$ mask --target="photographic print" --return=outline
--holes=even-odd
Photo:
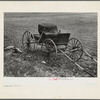
[[[99,35],[100,31],[99,29],[100,5],[100,1],[42,1],[24,1],[26,2],[20,1],[14,1],[9,2],[9,1],[5,2],[1,1],[0,4],[0,19],[1,25],[0,29],[1,57],[0,62],[1,60],[0,75],[0,98],[26,98],[30,99],[35,98],[43,99],[45,98],[50,99],[54,98],[59,99],[99,99],[100,97],[99,92],[100,94],[99,63],[99,50],[100,46]]]
[[[97,77],[98,68],[97,67],[97,33],[98,17],[98,13],[90,12],[83,12],[85,13],[79,12],[31,12],[27,13],[23,12],[4,12],[4,77]]]

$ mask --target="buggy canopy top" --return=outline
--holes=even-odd
[[[43,24],[39,24],[38,27],[38,31],[40,34],[41,35],[43,33],[47,35],[51,35],[49,34],[53,35],[57,35],[58,31],[57,26],[51,23],[41,23]]]

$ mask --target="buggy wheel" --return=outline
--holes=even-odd
[[[56,61],[57,51],[57,47],[53,40],[49,39],[45,39],[42,44],[41,46],[41,50],[44,52],[42,53],[47,55],[44,55],[44,59],[46,62],[50,63],[51,62],[55,62]],[[46,59],[45,60],[45,58],[46,58]],[[48,61],[46,61],[46,60],[47,60]]]
[[[35,40],[34,35],[31,35],[33,34],[29,31],[25,31],[22,37],[22,48],[24,52],[28,52],[33,50],[34,48],[35,50]]]
[[[83,48],[81,43],[78,39],[74,38],[73,38],[69,39],[69,40],[65,49],[65,53],[74,61],[77,61],[82,57],[83,53]]]

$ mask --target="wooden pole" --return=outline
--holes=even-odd
[[[82,67],[77,63],[72,60],[68,55],[67,57],[67,54],[63,52],[63,51],[59,49],[60,52],[64,54],[67,58],[80,68],[82,70],[90,75],[90,76],[95,77],[95,75],[94,75]]]
[[[85,51],[83,52],[85,53],[93,60],[97,63],[97,60],[93,58],[90,54]]]

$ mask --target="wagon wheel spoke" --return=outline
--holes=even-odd
[[[27,40],[28,38],[30,43],[32,42],[33,44],[34,39],[35,41],[34,37],[30,31],[28,31],[27,38],[28,36]]]
[[[77,61],[82,57],[83,52],[83,48],[81,43],[78,39],[74,38],[71,38],[68,42],[68,43],[65,49],[65,53],[69,55],[69,56],[72,60]]]
[[[74,59],[78,59],[78,57],[79,57],[77,53],[73,52]]]
[[[41,48],[43,52],[47,53],[48,64],[49,63],[53,61],[56,60],[57,50],[57,48],[54,42],[52,41],[54,40],[48,39],[47,39],[43,41]]]
[[[78,59],[78,54],[76,53],[74,53],[75,57],[75,59]]]
[[[32,46],[33,48],[32,44],[35,45],[35,39],[31,32],[29,31],[25,31],[25,32],[22,37],[22,45],[23,51],[28,52],[32,50],[33,49]]]
[[[72,46],[76,45],[75,44],[75,40],[73,38],[72,42]]]

